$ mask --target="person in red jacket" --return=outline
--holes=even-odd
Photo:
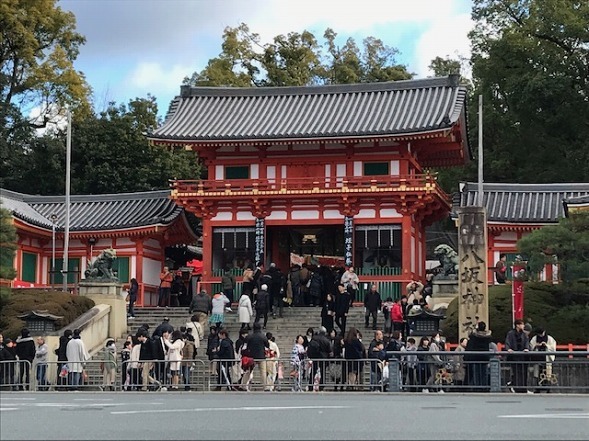
[[[393,331],[398,331],[403,335],[404,329],[404,318],[403,311],[400,299],[396,299],[391,309],[391,319],[393,326]]]

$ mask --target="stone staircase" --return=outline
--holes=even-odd
[[[321,307],[292,307],[284,309],[283,318],[273,318],[269,315],[266,332],[271,332],[275,338],[281,353],[281,358],[289,358],[296,336],[300,334],[304,335],[307,329],[312,326],[316,332],[321,325]],[[184,325],[191,317],[186,308],[145,308],[136,308],[135,320],[128,320],[128,333],[134,335],[139,327],[143,324],[149,324],[151,333],[163,321],[164,317],[168,317],[172,326],[176,329]],[[353,326],[359,329],[363,335],[363,340],[367,346],[373,337],[373,330],[364,328],[364,309],[362,305],[350,308],[347,323],[347,329]],[[234,313],[226,313],[224,327],[228,330],[230,339],[235,342],[239,336],[240,323],[238,321],[237,306],[233,305]],[[382,329],[384,321],[381,313],[378,318],[377,326]],[[206,348],[206,336],[208,332],[208,327],[205,331],[205,339],[201,343],[201,348]],[[199,358],[206,359],[205,350],[199,350]]]

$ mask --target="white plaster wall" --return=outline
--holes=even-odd
[[[513,232],[504,231],[499,234],[499,235],[495,237],[495,240],[513,241],[517,241],[517,233]]]
[[[149,239],[145,241],[144,244],[145,245],[152,248],[159,248],[160,246],[160,242],[155,239]]]
[[[159,275],[162,268],[162,264],[160,261],[144,257],[143,260],[143,283],[153,285],[158,287],[160,282]]]
[[[224,178],[224,166],[222,165],[216,165],[214,169],[214,171],[215,175],[210,178],[213,180],[220,180]]]
[[[344,217],[340,212],[339,210],[325,210],[324,209],[323,214],[324,219],[344,219]]]
[[[231,212],[218,212],[216,216],[211,219],[214,221],[229,221],[233,220],[233,213]]]
[[[250,171],[251,179],[258,179],[259,177],[259,165],[257,164],[252,164],[250,167]]]
[[[388,209],[381,209],[380,212],[380,217],[382,218],[386,218],[390,217],[397,218],[402,217],[398,212],[396,209],[390,208],[386,208]]]
[[[320,214],[318,210],[301,210],[299,211],[293,211],[291,214],[291,218],[294,220],[306,220],[304,219],[313,220],[318,220],[319,218],[319,214]]]
[[[363,163],[360,161],[354,161],[353,168],[354,169],[353,176],[358,177],[362,176],[363,168]]]
[[[374,219],[376,216],[376,210],[374,209],[361,209],[357,215],[353,217],[358,218],[365,218]]]
[[[398,176],[400,173],[400,162],[397,160],[392,160],[390,163],[390,172],[391,176]]]
[[[239,220],[255,220],[255,218],[253,214],[249,211],[241,211],[237,213],[236,219]]]
[[[288,217],[288,213],[285,211],[279,210],[281,211],[273,211],[270,215],[265,218],[268,220],[286,220]]]
[[[116,239],[117,245],[117,247],[124,246],[130,246],[135,247],[135,243],[131,240],[128,238],[118,238]]]

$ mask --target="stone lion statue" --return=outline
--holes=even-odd
[[[440,262],[440,275],[443,276],[457,275],[459,268],[459,257],[456,251],[452,249],[449,245],[444,244],[440,244],[435,248],[434,253]]]
[[[102,251],[95,261],[91,263],[85,273],[86,279],[95,279],[103,281],[114,281],[118,280],[112,270],[112,266],[113,262],[116,258],[116,250],[110,248]]]

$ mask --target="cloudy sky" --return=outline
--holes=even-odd
[[[294,31],[310,30],[319,38],[327,27],[332,27],[342,41],[352,36],[359,43],[367,36],[374,36],[400,51],[397,61],[405,65],[420,78],[431,76],[427,66],[435,56],[469,56],[469,45],[467,34],[473,25],[470,16],[472,0],[179,0],[59,0],[58,6],[74,13],[77,20],[77,29],[87,40],[76,62],[76,68],[84,73],[93,89],[96,109],[103,110],[108,102],[125,103],[136,97],[146,97],[148,93],[156,97],[160,114],[164,114],[171,100],[179,91],[183,78],[203,68],[209,59],[220,54],[223,29],[228,26],[234,27],[243,22],[265,42],[271,41],[274,36]]]

